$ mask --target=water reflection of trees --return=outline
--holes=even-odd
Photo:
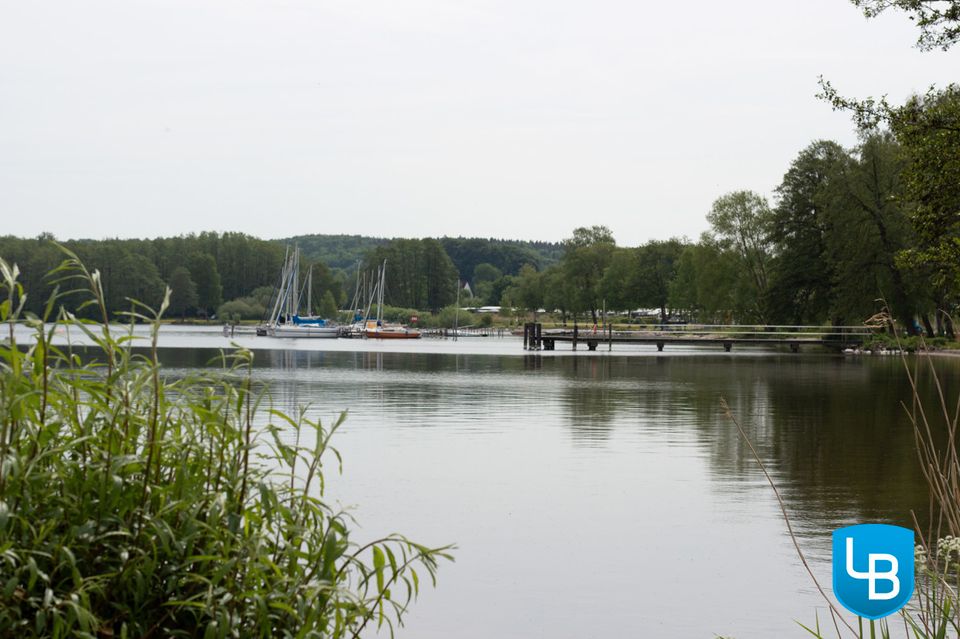
[[[481,421],[493,415],[519,421],[531,419],[530,413],[556,411],[576,445],[623,445],[611,436],[618,430],[641,436],[656,433],[666,434],[663,451],[680,438],[695,442],[703,451],[720,490],[767,490],[759,483],[756,465],[732,424],[722,414],[718,399],[725,396],[781,487],[793,515],[823,529],[849,522],[886,520],[909,525],[911,508],[922,517],[927,491],[915,454],[913,432],[900,403],[910,397],[909,385],[897,358],[773,355],[643,357],[584,353],[573,356],[518,355],[514,357],[415,353],[257,351],[254,373],[274,386],[273,404],[286,411],[322,396],[337,405],[316,408],[329,414],[360,404],[377,406],[401,427],[452,424],[469,427],[470,419]],[[202,368],[218,355],[215,349],[173,349],[161,354],[167,368]],[[960,360],[938,360],[948,398],[960,391]],[[923,393],[930,406],[935,398],[928,374],[924,375]]]
[[[854,358],[782,355],[728,357],[577,358],[564,362],[564,401],[569,425],[577,441],[592,442],[608,438],[614,428],[666,429],[695,436],[710,460],[710,469],[726,490],[756,490],[758,474],[755,461],[720,407],[719,398],[725,397],[780,485],[794,516],[815,528],[828,528],[854,521],[889,521],[911,526],[911,509],[923,520],[927,491],[915,454],[914,433],[900,402],[909,402],[910,388],[900,361],[894,358]],[[947,398],[960,392],[957,361],[938,361]],[[929,407],[937,402],[929,374],[922,374],[921,390]]]
[[[783,374],[769,379],[768,388],[774,430],[767,443],[789,497],[812,516],[818,514],[833,524],[845,523],[845,518],[867,521],[888,519],[912,527],[910,511],[914,509],[921,520],[926,517],[927,489],[916,455],[914,433],[901,402],[910,403],[911,391],[901,363],[893,358],[858,361],[838,359],[820,371],[802,371],[802,384]],[[952,362],[938,362],[949,396],[957,396],[956,365]],[[920,389],[926,406],[935,407],[936,399],[929,374],[922,372]]]
[[[551,360],[551,364],[559,362],[567,365],[562,369],[564,378],[561,387],[561,401],[567,412],[567,417],[571,431],[575,438],[585,444],[602,442],[609,438],[618,410],[622,408],[622,392],[611,383],[611,376],[616,374],[616,368],[609,357],[599,356],[589,356],[585,358],[575,357]]]

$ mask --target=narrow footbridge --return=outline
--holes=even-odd
[[[878,333],[879,329],[867,326],[807,326],[785,325],[718,325],[684,324],[653,325],[629,330],[614,330],[612,325],[597,329],[584,329],[577,327],[570,329],[544,329],[542,324],[530,322],[524,325],[524,350],[554,351],[558,343],[570,343],[575,351],[580,346],[586,346],[588,350],[595,351],[600,345],[607,345],[611,351],[614,344],[656,345],[658,351],[662,351],[666,345],[722,346],[729,353],[734,345],[749,346],[787,346],[794,352],[798,352],[801,346],[819,346],[837,350],[860,347],[865,339]]]

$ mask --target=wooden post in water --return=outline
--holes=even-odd
[[[536,321],[534,331],[535,329],[535,335],[534,339],[535,343],[535,350],[541,350],[542,340],[542,324]]]
[[[575,319],[574,323],[574,327],[572,345],[572,350],[576,351],[577,349],[578,336],[579,334],[578,326]]]
[[[524,323],[523,330],[523,349],[528,350],[529,327],[529,323]]]

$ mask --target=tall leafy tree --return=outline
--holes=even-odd
[[[565,326],[570,312],[570,303],[572,296],[570,283],[565,274],[561,265],[555,264],[544,271],[542,275],[543,293],[543,306],[549,312],[560,312],[561,320]]]
[[[890,128],[902,146],[908,163],[904,175],[906,198],[915,209],[913,219],[919,246],[902,252],[898,265],[914,273],[929,272],[938,321],[946,334],[954,335],[949,311],[956,307],[958,296],[957,262],[960,255],[960,237],[957,220],[960,208],[957,177],[960,172],[960,87],[952,84],[944,89],[930,89],[924,96],[914,96],[901,106],[891,104],[885,98],[860,100],[843,97],[828,82],[821,80],[821,97],[831,102],[836,109],[849,110],[861,130],[873,130],[882,124]],[[949,49],[960,41],[960,0],[850,0],[870,18],[889,10],[904,11],[920,30],[918,45],[921,50]]]
[[[190,275],[196,286],[196,291],[198,300],[197,305],[198,310],[205,316],[215,312],[222,302],[222,286],[214,257],[206,253],[195,252],[190,258],[189,263]]]
[[[890,127],[905,151],[906,165],[904,172],[904,187],[906,196],[914,205],[912,220],[917,234],[917,248],[903,253],[902,262],[905,266],[929,272],[942,332],[954,335],[949,311],[955,307],[960,297],[960,85],[951,85],[944,89],[913,97],[902,106],[888,111]]]
[[[819,140],[804,148],[792,163],[776,190],[777,202],[770,223],[770,239],[777,247],[778,259],[771,275],[769,295],[769,307],[773,321],[801,324],[820,322],[830,311],[836,274],[834,261],[828,250],[828,237],[835,229],[834,215],[844,190],[840,185],[849,160],[846,151],[836,142]]]
[[[594,323],[597,324],[597,311],[601,303],[601,283],[604,273],[612,258],[616,245],[610,229],[604,226],[595,225],[589,228],[581,227],[574,230],[572,237],[564,241],[564,254],[562,262],[565,273],[570,281],[572,291],[571,310],[575,312],[589,312]]]
[[[712,236],[722,250],[729,250],[736,257],[739,273],[747,282],[750,294],[745,310],[758,322],[766,323],[768,319],[767,292],[774,247],[770,239],[773,219],[773,214],[765,198],[751,191],[737,191],[726,194],[715,201],[707,219],[710,223]]]
[[[421,245],[423,253],[423,263],[425,283],[425,307],[433,312],[438,312],[442,308],[452,303],[456,300],[459,283],[459,273],[439,241],[430,237],[421,241]]]
[[[885,298],[890,308],[906,326],[911,326],[916,307],[915,295],[908,291],[907,276],[896,258],[912,241],[911,225],[904,207],[904,195],[901,178],[904,166],[902,150],[890,133],[866,135],[851,156],[844,172],[843,204],[837,212],[831,240],[831,250],[836,271],[836,283],[832,314],[844,323],[859,323],[879,310],[877,298]]]
[[[636,287],[639,304],[644,307],[659,308],[661,322],[666,322],[669,318],[668,308],[671,284],[676,276],[680,258],[684,245],[681,240],[673,239],[665,241],[652,241],[636,249],[638,270],[635,275]]]
[[[197,289],[189,271],[184,265],[173,269],[168,284],[171,290],[169,311],[171,315],[184,317],[198,306]]]
[[[473,288],[474,296],[488,303],[496,303],[489,301],[493,287],[493,283],[503,276],[502,271],[494,265],[485,262],[477,265],[473,271]]]
[[[514,285],[510,288],[508,298],[516,305],[535,314],[543,304],[544,294],[543,277],[534,266],[528,264],[523,266],[514,281]]]
[[[740,267],[739,259],[733,251],[723,249],[710,234],[706,232],[698,243],[686,246],[678,259],[677,274],[671,283],[669,300],[672,307],[687,310],[689,314],[703,322],[713,324],[728,323],[751,317],[754,298],[751,288]]]
[[[616,247],[612,253],[608,264],[604,271],[600,284],[600,294],[608,309],[631,310],[635,309],[639,303],[639,293],[637,289],[637,282],[639,270],[638,258],[639,254],[637,248]]]

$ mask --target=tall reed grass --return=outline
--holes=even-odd
[[[50,276],[58,283],[40,318],[23,315],[25,295],[16,266],[0,260],[0,326],[6,325],[0,348],[0,637],[298,637],[356,637],[380,625],[392,634],[425,579],[434,581],[439,561],[450,558],[450,547],[426,547],[395,533],[360,544],[351,532],[352,518],[324,501],[324,475],[341,460],[330,442],[345,416],[328,425],[308,419],[303,408],[291,416],[269,408],[267,390],[255,384],[251,374],[252,353],[239,349],[223,355],[219,371],[175,380],[163,375],[157,352],[159,323],[169,298],[155,311],[133,300],[126,316],[132,329],[118,332],[108,324],[101,279],[71,254]],[[59,304],[79,296],[99,313],[101,323],[81,321]],[[134,349],[133,322],[145,323],[152,328],[145,356]],[[82,333],[95,347],[85,350],[53,339],[64,332]],[[31,339],[18,342],[17,323],[30,327]]]

